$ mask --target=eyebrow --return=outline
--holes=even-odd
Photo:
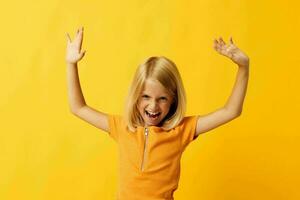
[[[142,96],[146,96],[145,95],[150,97],[151,96],[143,92],[142,95]],[[168,96],[166,95],[161,95],[163,96],[159,96],[159,98],[163,97],[168,98]]]

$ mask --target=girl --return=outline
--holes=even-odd
[[[83,35],[83,28],[79,28],[73,42],[67,33],[67,50],[66,55],[68,90],[68,96],[70,109],[73,114],[108,133],[117,143],[119,155],[119,177],[118,200],[173,200],[173,193],[177,189],[180,175],[180,158],[187,145],[201,134],[232,120],[241,114],[249,75],[249,57],[234,44],[231,37],[228,45],[220,38],[214,41],[214,49],[219,53],[229,58],[239,66],[235,84],[231,95],[223,107],[207,115],[191,116],[185,116],[186,98],[181,78],[176,66],[172,61],[165,57],[151,57],[147,59],[137,69],[130,88],[123,116],[103,113],[92,108],[86,104],[80,86],[77,65],[86,52],[81,50]]]

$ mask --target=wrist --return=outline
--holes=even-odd
[[[249,69],[249,64],[245,65],[239,65],[238,64],[239,68]]]
[[[66,62],[67,66],[74,67],[76,67],[77,66],[77,62],[74,63],[70,62]]]
[[[239,68],[243,68],[248,69],[249,67],[249,61],[247,61],[247,62],[242,64],[238,64]]]
[[[243,75],[248,76],[249,74],[249,65],[240,65],[242,66],[239,65],[238,69],[238,73],[243,74]]]

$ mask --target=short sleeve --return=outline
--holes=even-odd
[[[120,130],[121,125],[122,121],[122,120],[121,116],[117,115],[108,115],[109,131],[109,136],[113,138],[116,142],[118,142]]]
[[[181,142],[183,150],[185,149],[188,144],[197,138],[197,136],[195,136],[196,129],[198,116],[187,116],[186,118],[185,116],[182,122],[180,127],[181,135]]]

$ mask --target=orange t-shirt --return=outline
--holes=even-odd
[[[180,162],[181,156],[187,145],[196,138],[195,133],[197,121],[197,116],[186,116],[179,125],[169,131],[164,131],[162,128],[155,126],[144,127],[138,127],[136,132],[130,132],[127,128],[122,116],[116,115],[109,115],[109,134],[117,143],[119,155],[119,184],[117,198],[119,200],[172,200],[174,191],[177,189],[180,175]]]

